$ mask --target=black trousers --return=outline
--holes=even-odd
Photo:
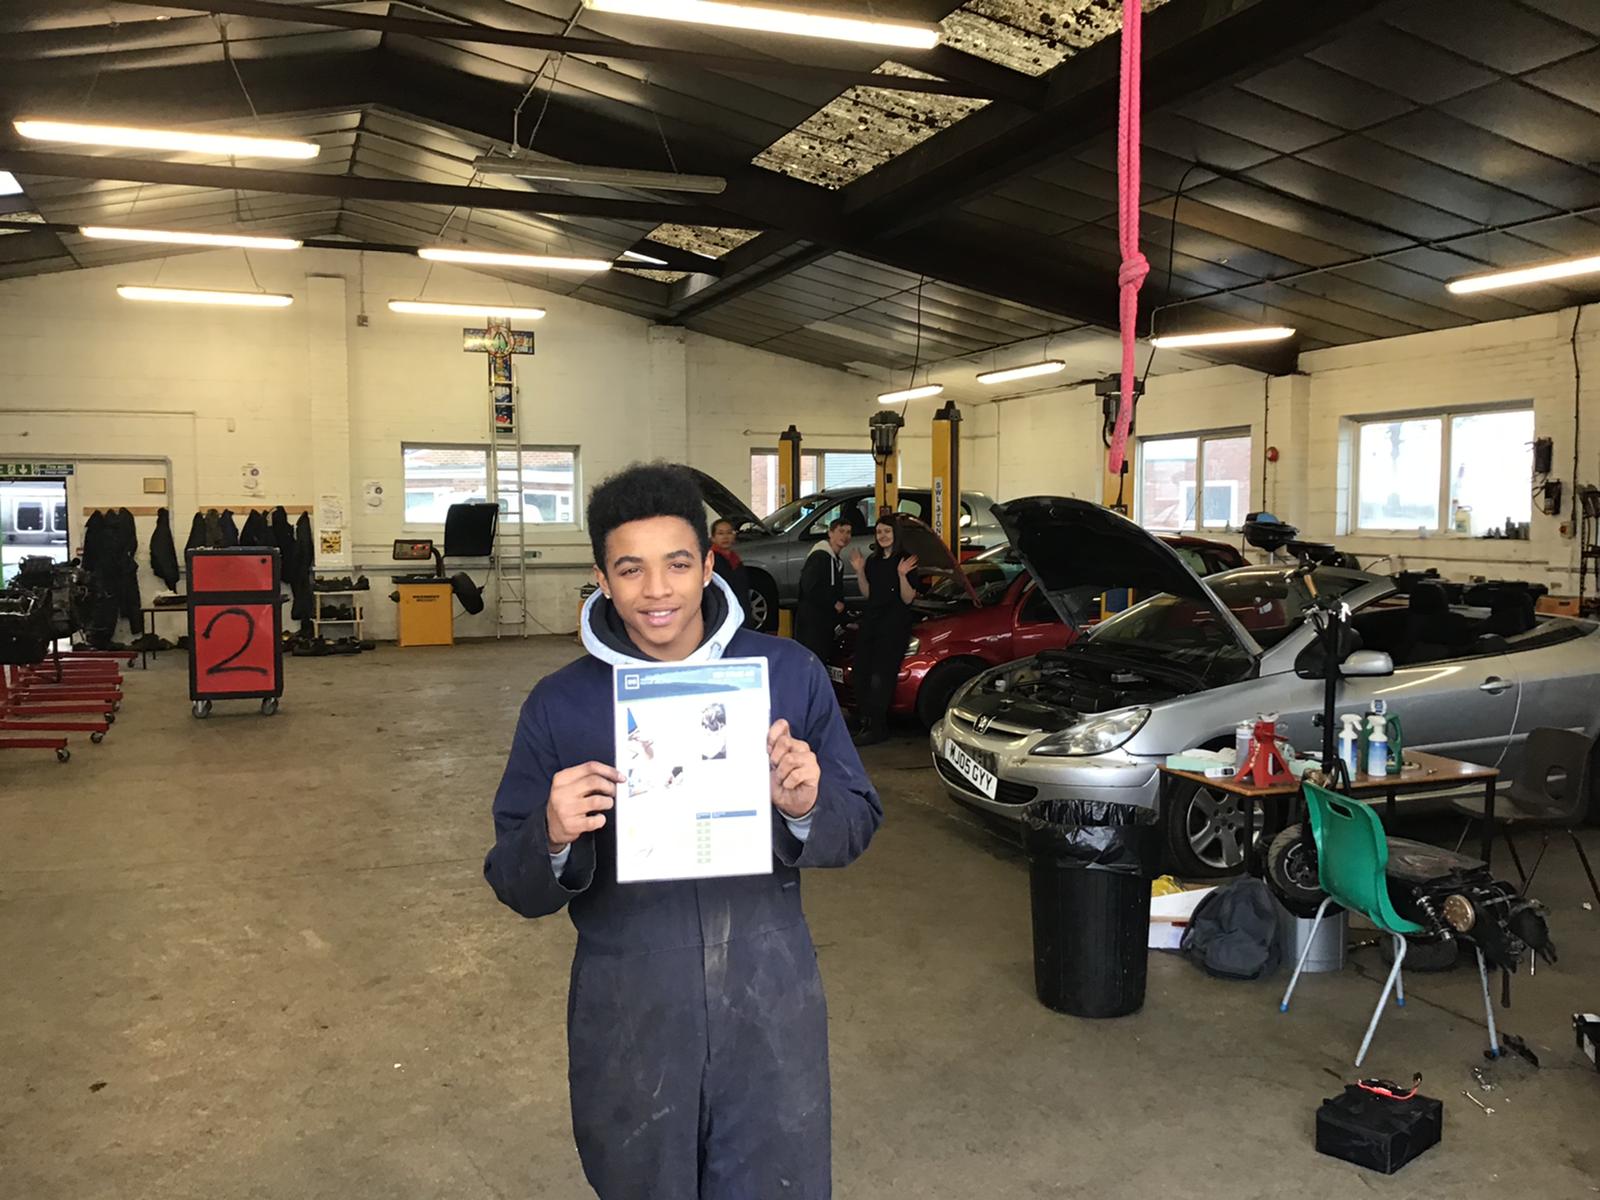
[[[862,615],[854,665],[854,688],[858,715],[863,726],[872,729],[886,728],[889,711],[912,625],[909,610],[868,610]]]

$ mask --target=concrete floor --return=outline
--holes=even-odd
[[[480,878],[492,799],[519,702],[535,678],[574,654],[570,641],[552,639],[291,662],[282,713],[265,720],[249,704],[224,705],[204,724],[188,715],[184,659],[175,654],[128,678],[126,710],[104,746],[82,744],[66,767],[34,752],[5,756],[0,811],[0,1196],[30,1200],[580,1196],[586,1194],[568,1129],[563,1010],[573,933],[564,916],[529,924],[500,907]],[[1562,964],[1520,981],[1504,1025],[1540,1048],[1546,1069],[1500,1065],[1489,1117],[1460,1096],[1483,1045],[1474,975],[1411,976],[1409,1006],[1384,1018],[1367,1070],[1400,1078],[1421,1069],[1426,1091],[1447,1101],[1445,1143],[1390,1182],[1312,1153],[1313,1109],[1344,1078],[1377,989],[1377,950],[1359,950],[1343,975],[1307,977],[1291,1016],[1275,1009],[1285,974],[1260,984],[1222,984],[1171,955],[1153,955],[1147,1007],[1135,1017],[1097,1024],[1050,1014],[1033,999],[1025,867],[1015,852],[947,804],[918,739],[908,738],[870,755],[888,818],[869,854],[849,871],[812,873],[804,886],[831,1004],[837,1194],[842,1197],[1337,1197],[1368,1189],[1403,1196],[1581,1196],[1600,1191],[1600,1146],[1593,1135],[1600,1080],[1573,1052],[1569,1013],[1600,1006],[1600,925],[1570,851],[1547,862],[1536,891],[1550,906]]]

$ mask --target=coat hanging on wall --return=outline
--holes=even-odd
[[[150,560],[152,572],[165,584],[169,591],[175,591],[181,574],[178,558],[173,538],[169,510],[163,507],[158,510],[155,529],[150,541]],[[203,531],[203,523],[197,513],[196,519]]]

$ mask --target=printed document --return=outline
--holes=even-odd
[[[691,663],[614,667],[614,725],[617,769],[626,777],[619,783],[613,812],[619,883],[771,873],[772,833],[767,735],[771,723],[768,660],[756,658]]]

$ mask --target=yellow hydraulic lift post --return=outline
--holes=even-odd
[[[875,500],[878,513],[897,511],[899,496],[899,456],[897,444],[898,434],[904,423],[903,417],[891,410],[877,412],[869,421],[869,431],[876,468],[875,481]]]
[[[779,437],[778,460],[778,507],[781,508],[800,496],[801,486],[801,450],[802,436],[795,425],[791,424]],[[791,637],[793,630],[793,611],[780,607],[778,617],[778,636]]]
[[[939,538],[949,546],[952,556],[958,564],[961,559],[959,428],[961,415],[954,401],[947,401],[934,416],[932,424],[932,527]]]

